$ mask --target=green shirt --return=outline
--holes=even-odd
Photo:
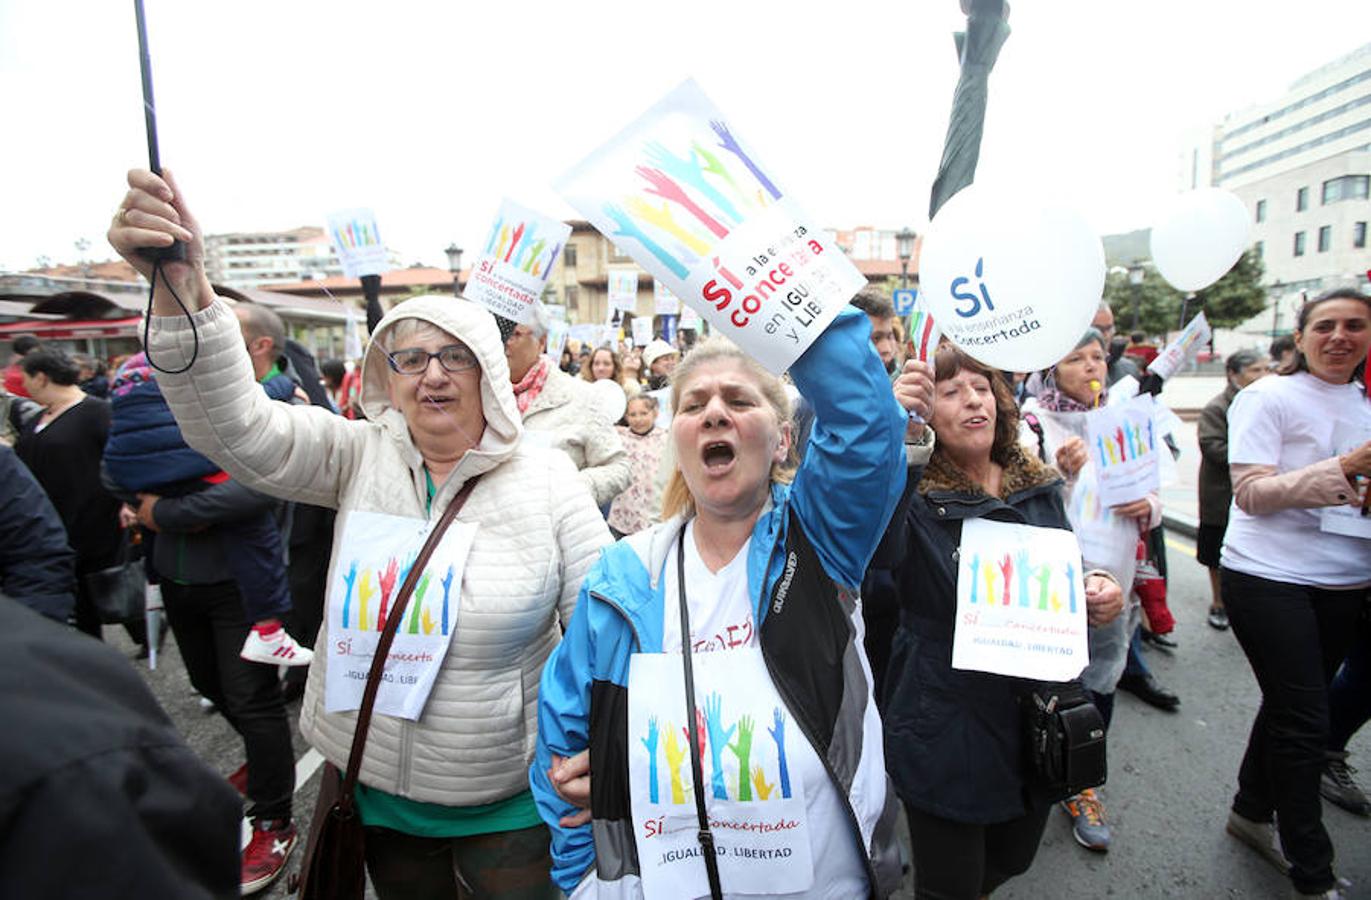
[[[511,797],[485,805],[456,807],[418,801],[390,794],[358,784],[355,793],[356,805],[364,825],[384,827],[405,834],[427,837],[457,837],[519,830],[542,824],[531,789]]]

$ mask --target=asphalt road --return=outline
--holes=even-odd
[[[1102,791],[1114,833],[1114,845],[1107,854],[1091,853],[1074,843],[1066,817],[1054,811],[1033,869],[997,892],[996,898],[1085,897],[1284,897],[1289,883],[1227,834],[1223,828],[1248,730],[1259,698],[1254,678],[1231,632],[1215,632],[1204,623],[1209,590],[1206,572],[1193,561],[1193,546],[1183,538],[1170,539],[1170,605],[1179,622],[1175,636],[1182,646],[1172,655],[1149,649],[1147,659],[1159,679],[1183,697],[1179,713],[1160,712],[1121,692],[1109,741],[1110,780]],[[202,712],[171,640],[167,641],[158,670],[150,673],[144,663],[135,663],[192,747],[216,770],[227,775],[243,762],[241,744],[220,716]],[[1325,823],[1336,846],[1338,872],[1354,883],[1351,897],[1371,897],[1371,819],[1360,819],[1325,803]],[[296,822],[304,839],[318,786],[317,757],[295,733],[298,767],[313,773],[297,785]],[[1367,773],[1362,783],[1371,789],[1371,735],[1364,731],[1352,743],[1352,763]],[[122,633],[109,628],[105,635],[114,645],[132,649]],[[261,897],[287,898],[283,879]],[[912,897],[910,884],[897,896]],[[291,706],[292,722],[298,714],[298,704]]]

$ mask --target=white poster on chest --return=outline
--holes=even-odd
[[[358,709],[382,628],[395,598],[435,522],[372,512],[348,512],[327,591],[328,655],[325,702],[328,713]],[[374,712],[414,720],[420,717],[457,625],[463,570],[478,526],[453,521],[432,554],[408,602],[385,665]]]
[[[1320,512],[1320,528],[1322,532],[1358,538],[1371,539],[1371,518],[1363,514],[1360,505],[1340,505],[1323,508]],[[1371,427],[1364,423],[1340,422],[1334,427],[1332,455],[1340,455],[1353,451],[1371,439]]]
[[[703,784],[722,884],[726,894],[783,894],[807,892],[814,879],[805,798],[807,788],[795,770],[804,737],[788,716],[757,649],[693,654]],[[636,654],[631,658],[629,676],[629,775],[635,840],[645,897],[686,900],[710,895],[698,836],[699,828],[688,739],[682,656],[674,654]]]
[[[953,668],[1052,681],[1064,681],[1078,676],[1088,662],[1087,623],[1080,551],[1072,531],[977,519],[963,522],[957,582],[957,602],[952,661]]]

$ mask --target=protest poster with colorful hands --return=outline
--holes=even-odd
[[[706,805],[715,839],[721,878],[733,894],[800,894],[812,887],[813,869],[803,778],[824,778],[822,766],[775,691],[758,650],[742,649],[693,655],[697,707],[694,728],[700,754]],[[681,659],[678,654],[635,654],[629,664],[629,780],[635,838],[645,896],[683,899],[709,895],[700,849]]]
[[[1212,336],[1212,330],[1204,313],[1202,312],[1190,321],[1177,339],[1164,347],[1148,366],[1148,371],[1157,375],[1164,380],[1171,378],[1176,372],[1195,360],[1200,348],[1209,342]]]
[[[1060,681],[1076,677],[1088,662],[1088,643],[1081,552],[1071,531],[977,519],[964,521],[960,549],[952,667],[1018,677]]]
[[[569,224],[541,215],[505,198],[489,232],[480,257],[472,268],[462,296],[484,306],[495,314],[520,323],[530,322],[551,270],[572,232]]]
[[[327,588],[327,630],[318,647],[327,654],[325,701],[328,712],[358,709],[381,630],[432,526],[424,520],[362,511],[347,512]],[[375,707],[377,713],[418,720],[457,625],[462,574],[476,531],[476,525],[453,522],[433,552],[406,605],[384,669]]]
[[[1155,421],[1155,404],[1152,394],[1143,394],[1127,401],[1091,411],[1086,414],[1087,431],[1085,441],[1091,463],[1096,467],[1101,504],[1111,507],[1136,501],[1160,489],[1160,456],[1158,449],[1162,444]]]
[[[693,81],[686,81],[559,180],[557,188],[601,232],[708,321],[715,330],[729,337],[766,367],[779,375],[797,358],[865,282],[858,270],[791,197],[782,191],[714,105]]]
[[[390,269],[385,246],[381,238],[375,216],[371,209],[355,208],[332,213],[327,216],[327,230],[334,251],[338,257],[347,278],[358,278],[364,275],[381,274]]]

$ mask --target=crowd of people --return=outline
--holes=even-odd
[[[5,379],[0,475],[6,497],[0,590],[12,630],[75,655],[113,652],[73,645],[63,625],[99,639],[104,625],[122,625],[145,654],[163,635],[145,633],[141,617],[110,617],[112,573],[134,567],[160,590],[171,632],[192,684],[241,738],[245,764],[227,777],[253,826],[249,843],[236,854],[238,808],[220,777],[192,759],[135,677],[69,684],[43,729],[72,728],[103,682],[121,697],[101,714],[146,722],[165,764],[138,748],[124,764],[203,802],[165,814],[200,816],[199,849],[128,799],[126,816],[144,821],[132,851],[150,861],[127,884],[168,895],[262,890],[284,872],[297,844],[290,705],[298,701],[300,734],[339,772],[347,769],[359,716],[343,656],[354,589],[367,618],[368,572],[358,580],[355,548],[386,543],[409,557],[451,503],[462,548],[444,581],[420,587],[454,600],[461,616],[419,684],[389,686],[412,715],[378,708],[358,768],[355,808],[365,829],[365,867],[380,898],[614,896],[890,896],[911,864],[916,897],[982,898],[1031,866],[1050,814],[1059,807],[1083,848],[1103,853],[1115,840],[1099,783],[1047,779],[1024,726],[1034,698],[1091,708],[1102,745],[1120,688],[1165,711],[1182,701],[1147,669],[1142,644],[1172,648],[1159,494],[1103,510],[1124,539],[1119,552],[1085,551],[1079,561],[1090,660],[1077,678],[1056,683],[953,666],[963,534],[998,522],[1069,534],[1094,478],[1079,422],[1114,396],[1165,389],[1146,369],[1157,350],[1141,335],[1119,340],[1106,304],[1072,350],[1041,373],[998,372],[946,342],[924,360],[913,355],[888,296],[865,288],[780,379],[722,338],[549,348],[546,312],[515,324],[459,297],[416,297],[375,322],[362,361],[312,360],[268,308],[218,298],[203,273],[201,234],[173,180],[136,171],[108,235],[114,248],[151,281],[154,265],[142,251],[184,241],[189,259],[158,263],[148,347],[110,366],[20,337]],[[1210,625],[1236,635],[1263,694],[1226,829],[1288,875],[1298,895],[1340,897],[1319,794],[1366,816],[1371,808],[1347,764],[1347,742],[1371,714],[1371,544],[1335,514],[1361,505],[1371,470],[1371,414],[1363,370],[1371,343],[1371,298],[1349,289],[1305,303],[1279,374],[1253,350],[1226,359],[1227,388],[1199,418],[1200,512],[1197,558],[1211,572]],[[756,803],[790,825],[742,864],[720,845],[736,803]],[[35,757],[7,776],[55,792],[56,767]],[[379,580],[380,624],[398,579],[394,563]],[[622,388],[622,406],[605,402],[603,380]],[[17,867],[34,891],[54,883]]]

